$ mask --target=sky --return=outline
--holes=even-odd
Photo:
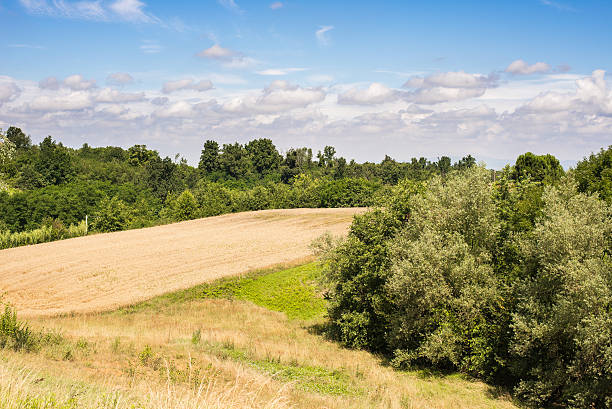
[[[333,144],[339,155],[359,161],[380,162],[386,154],[400,161],[422,156],[434,159],[444,155],[457,159],[470,153],[494,168],[513,161],[521,152],[551,153],[568,165],[612,143],[612,80],[607,73],[612,68],[612,1],[591,0],[341,1],[298,0],[276,1],[218,0],[181,1],[123,0],[0,0],[0,129],[18,125],[37,143],[49,134],[71,147],[143,144],[173,158],[177,152],[196,165],[205,139],[213,139],[221,143],[245,142],[267,136],[282,150],[304,146],[320,149]]]

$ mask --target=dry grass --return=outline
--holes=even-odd
[[[238,213],[143,229],[96,235],[0,251],[0,293],[17,308],[22,316],[37,316],[76,312],[86,312],[107,310],[219,278],[302,258],[310,254],[309,245],[313,239],[327,231],[337,235],[345,233],[354,215],[364,209],[292,209]]]
[[[64,349],[41,351],[38,355],[7,354],[7,364],[43,371],[51,380],[60,377],[76,380],[107,390],[122,391],[122,400],[139,402],[146,408],[218,407],[255,408],[273,408],[292,407],[309,409],[336,408],[387,408],[391,409],[410,408],[515,408],[508,398],[494,398],[490,387],[480,382],[466,380],[457,375],[445,377],[428,376],[415,372],[399,372],[383,365],[378,358],[364,351],[347,350],[314,334],[311,328],[313,322],[289,320],[281,313],[273,312],[244,301],[220,299],[204,299],[155,308],[144,308],[131,313],[123,312],[70,317],[42,318],[31,320],[34,326],[61,331],[72,342],[73,350],[70,360],[63,360]],[[334,377],[330,388],[324,385],[321,394],[301,386],[300,370],[312,368]],[[225,402],[217,406],[195,405],[200,385],[205,385],[207,396]],[[278,377],[271,368],[294,368],[298,375],[293,379]],[[201,339],[192,343],[192,336],[199,329]],[[307,381],[325,382],[325,375]],[[79,341],[84,347],[75,346]]]

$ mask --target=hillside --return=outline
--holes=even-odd
[[[363,210],[356,208],[339,209],[301,209],[248,212],[201,219],[144,229],[102,234],[0,251],[0,292],[15,306],[22,316],[33,316],[106,310],[223,277],[301,259],[310,255],[309,245],[313,239],[326,232],[337,235],[345,233],[353,215]]]

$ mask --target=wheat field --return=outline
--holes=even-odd
[[[336,235],[345,234],[353,216],[365,209],[344,208],[340,209],[305,209],[271,210],[224,215],[143,229],[93,235],[48,243],[9,249],[0,251],[0,293],[4,295],[4,300],[12,303],[23,317],[42,316],[110,310],[156,296],[220,278],[297,260],[308,256],[311,252],[309,246],[313,239],[326,232]]]

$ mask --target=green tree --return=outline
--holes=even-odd
[[[170,219],[174,221],[182,221],[194,219],[199,216],[199,207],[196,199],[190,190],[185,190],[180,195],[167,201],[167,207],[165,212]]]
[[[271,140],[266,138],[259,139],[255,139],[246,144],[245,148],[249,156],[254,169],[258,174],[263,175],[275,170],[277,170],[282,161],[282,157],[278,152],[275,146]]]
[[[219,144],[215,141],[211,140],[207,140],[204,144],[201,154],[198,168],[202,171],[209,173],[217,172],[220,168],[219,157]]]
[[[34,170],[40,174],[43,180],[46,185],[57,185],[70,181],[74,175],[74,168],[71,157],[66,148],[61,145],[56,143],[49,135],[39,144],[39,153],[34,163]]]
[[[511,175],[514,180],[529,178],[534,181],[539,182],[552,183],[558,181],[564,173],[564,171],[559,162],[555,157],[549,154],[545,155],[535,155],[530,152],[518,156]]]
[[[28,136],[19,128],[11,126],[8,129],[6,133],[6,137],[14,144],[17,151],[21,151],[30,149],[32,145],[30,136]]]
[[[599,153],[590,155],[588,159],[586,158],[578,163],[575,170],[575,176],[578,183],[578,189],[582,192],[594,193],[596,192],[604,199],[610,203],[612,200],[612,145],[605,150],[602,148]]]
[[[248,154],[243,145],[236,142],[233,144],[224,144],[222,153],[220,156],[220,166],[222,171],[228,176],[237,179],[245,178],[250,172],[252,167],[252,163]]]
[[[143,166],[147,164],[152,160],[160,157],[157,151],[147,149],[146,145],[134,145],[128,149],[128,163],[134,166]]]
[[[133,217],[131,210],[122,200],[115,196],[111,198],[105,197],[99,204],[97,209],[92,218],[91,227],[93,230],[103,232],[110,232],[124,230],[128,227]]]

